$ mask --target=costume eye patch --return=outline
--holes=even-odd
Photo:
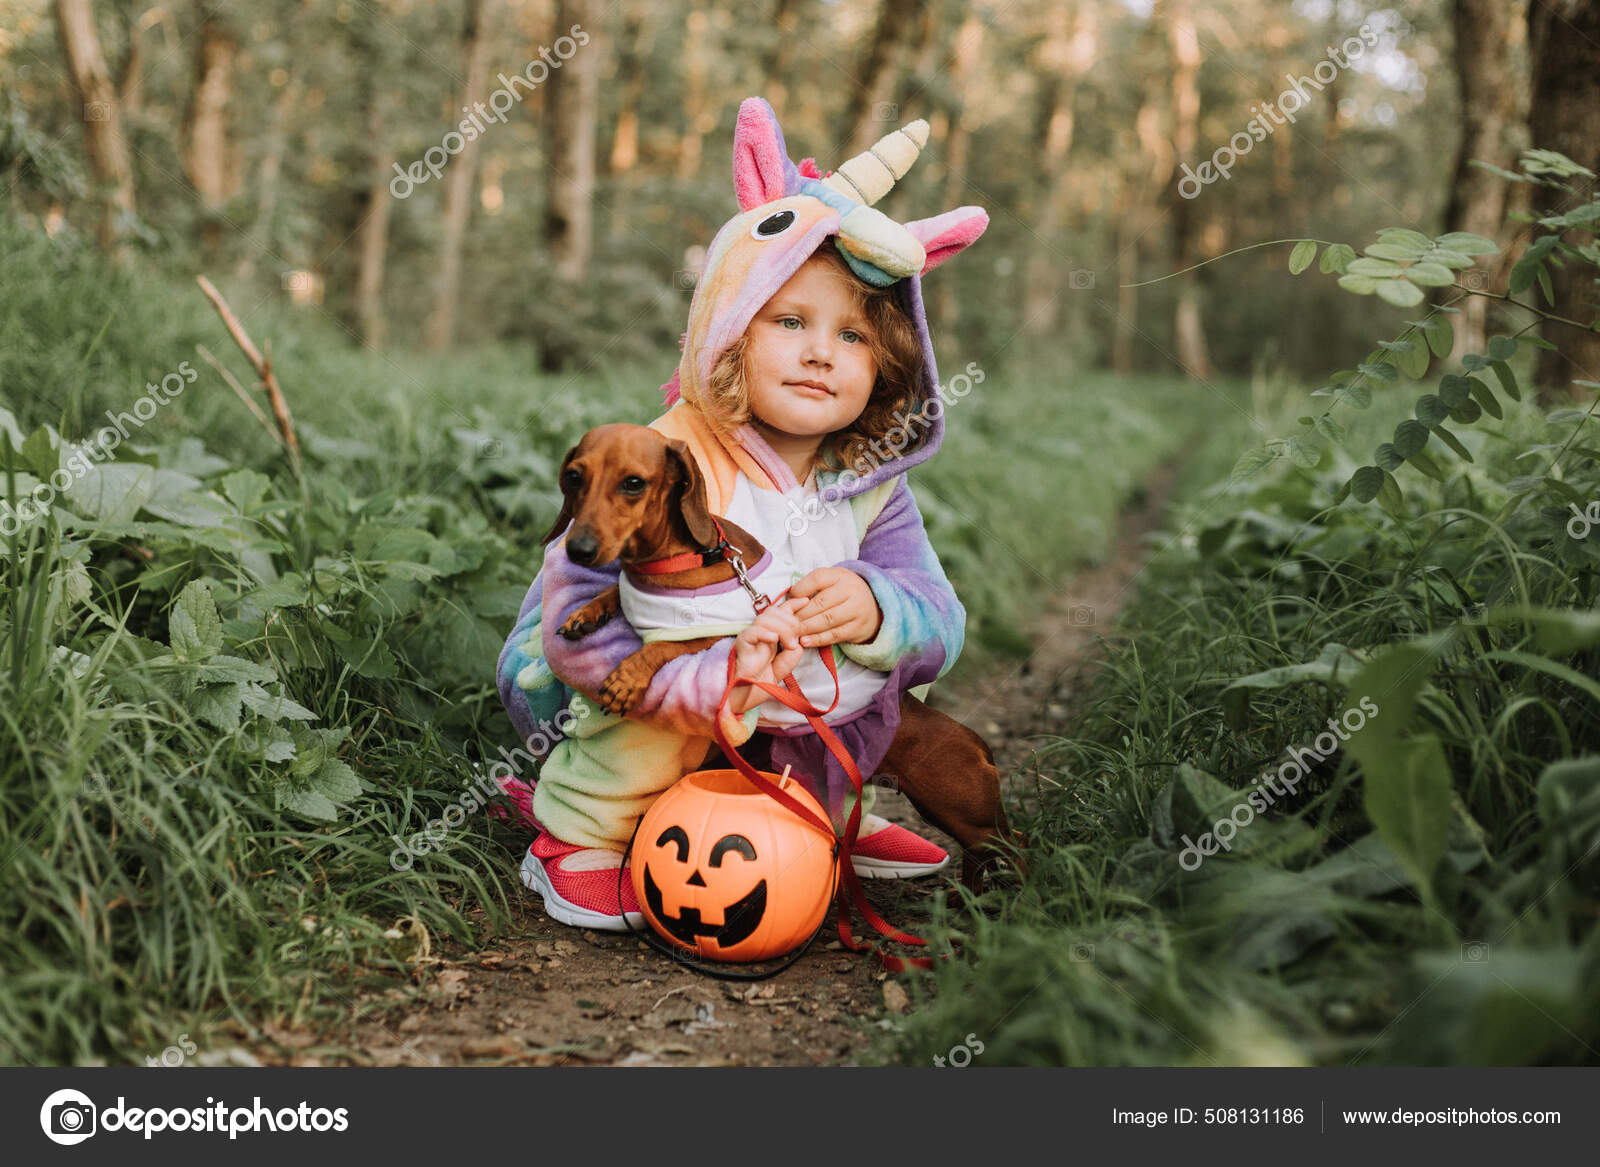
[[[767,216],[755,224],[751,230],[751,236],[758,240],[767,239],[781,234],[796,222],[796,212],[786,209]]]

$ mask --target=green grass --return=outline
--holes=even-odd
[[[438,356],[363,354],[322,314],[240,296],[232,301],[258,345],[267,342],[306,449],[303,490],[276,444],[195,350],[204,346],[248,384],[246,365],[197,289],[140,268],[119,273],[0,220],[8,294],[0,305],[0,478],[13,502],[62,464],[66,444],[92,437],[106,410],[128,410],[147,384],[189,365],[199,376],[41,519],[0,540],[0,1060],[17,1063],[143,1062],[186,1033],[205,1049],[222,1020],[352,1022],[360,992],[408,972],[421,932],[477,945],[507,926],[520,835],[476,812],[403,875],[390,866],[393,836],[410,836],[457,801],[479,762],[516,743],[494,688],[494,662],[543,554],[538,542],[559,506],[553,477],[561,455],[589,425],[654,418],[673,353],[648,368],[616,367],[598,352],[592,370],[572,377],[539,377],[530,354],[508,347]],[[1018,648],[1010,617],[1070,567],[1105,554],[1121,500],[1179,448],[1205,411],[1181,385],[1016,369],[983,352],[949,359],[947,373],[975,360],[986,380],[950,411],[947,449],[913,478],[932,536],[969,611],[972,632],[959,669]]]
[[[1553,477],[1581,498],[1600,497],[1595,445],[1547,465],[1589,420],[1568,413],[1550,422],[1528,404],[1462,434],[1477,460],[1443,486],[1403,469],[1406,519],[1332,495],[1371,448],[1408,414],[1409,396],[1391,387],[1315,472],[1281,461],[1261,478],[1229,486],[1228,472],[1239,452],[1261,441],[1228,410],[1182,475],[1178,498],[1130,610],[1109,637],[1105,666],[1068,734],[1053,745],[1054,767],[1030,821],[1032,874],[1023,892],[993,890],[970,912],[951,905],[935,935],[964,942],[963,955],[919,979],[918,1007],[877,1056],[922,1065],[972,1034],[986,1047],[974,1064],[1596,1064],[1600,1054],[1600,724],[1599,531],[1583,542],[1564,534],[1569,513],[1540,501],[1528,474]],[[1391,735],[1359,764],[1343,750],[1192,873],[1179,863],[1183,835],[1196,839],[1242,798],[1241,790],[1368,692],[1382,697],[1372,731]],[[1263,678],[1230,718],[1229,684],[1314,659],[1333,643],[1375,659],[1321,679]],[[1405,684],[1381,662],[1383,648],[1420,641],[1435,648]],[[1278,402],[1268,435],[1291,433],[1305,401],[1293,394]],[[1397,762],[1434,742],[1440,768]]]

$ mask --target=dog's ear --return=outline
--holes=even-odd
[[[690,534],[700,548],[716,545],[717,534],[708,509],[706,489],[697,465],[686,444],[678,440],[669,440],[667,444],[667,458],[669,467],[676,465],[676,483],[669,493],[677,497],[679,512]]]
[[[562,484],[563,502],[561,510],[554,524],[541,540],[541,545],[546,545],[564,531],[573,518],[573,494]],[[580,446],[574,445],[565,456],[558,474],[558,484],[564,477],[565,471],[577,453]]]

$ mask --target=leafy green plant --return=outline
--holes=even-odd
[[[1325,441],[1341,441],[1345,430],[1332,416],[1337,405],[1369,409],[1374,385],[1394,385],[1402,374],[1415,381],[1427,375],[1431,355],[1442,358],[1451,353],[1455,334],[1447,316],[1460,312],[1451,305],[1468,295],[1486,295],[1534,313],[1535,320],[1514,336],[1491,336],[1485,353],[1468,353],[1462,359],[1462,372],[1443,374],[1434,392],[1422,393],[1413,404],[1414,416],[1397,423],[1391,440],[1377,444],[1372,463],[1358,467],[1334,495],[1335,504],[1352,494],[1360,502],[1376,501],[1392,513],[1401,503],[1393,473],[1405,464],[1442,483],[1448,471],[1440,447],[1469,463],[1474,455],[1445,422],[1471,426],[1486,414],[1499,421],[1505,413],[1489,384],[1477,374],[1492,370],[1503,394],[1516,403],[1522,394],[1510,362],[1521,345],[1550,349],[1550,341],[1524,333],[1541,319],[1559,320],[1581,328],[1591,327],[1512,298],[1538,282],[1548,304],[1554,299],[1547,267],[1552,262],[1578,262],[1600,269],[1600,246],[1565,240],[1568,231],[1587,231],[1600,217],[1600,198],[1563,213],[1536,220],[1546,231],[1531,243],[1512,270],[1507,295],[1482,291],[1482,278],[1458,285],[1456,274],[1472,267],[1474,258],[1499,252],[1492,240],[1457,231],[1433,238],[1407,228],[1384,228],[1359,258],[1348,245],[1331,244],[1322,252],[1321,271],[1339,274],[1338,286],[1358,295],[1374,294],[1396,306],[1413,307],[1423,302],[1426,289],[1453,287],[1462,293],[1383,342],[1354,369],[1340,370],[1311,395],[1333,400],[1321,414],[1298,418],[1307,431],[1274,440],[1241,454],[1232,474],[1234,482],[1250,478],[1283,456],[1305,469],[1318,465]],[[1489,167],[1515,181],[1540,183],[1572,194],[1569,178],[1594,175],[1557,152],[1534,150],[1523,155],[1524,176]],[[1304,272],[1316,256],[1320,240],[1296,240],[1288,261],[1291,274]],[[1566,505],[1578,501],[1548,472],[1534,483]],[[1600,383],[1579,380],[1581,387],[1600,388]]]

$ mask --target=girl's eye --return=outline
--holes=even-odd
[[[797,325],[801,324],[798,318],[791,316],[780,318],[779,324],[787,330],[793,331],[795,329],[787,329],[790,323]]]
[[[846,336],[852,343],[863,340],[860,334],[854,330],[846,329],[840,334]]]

